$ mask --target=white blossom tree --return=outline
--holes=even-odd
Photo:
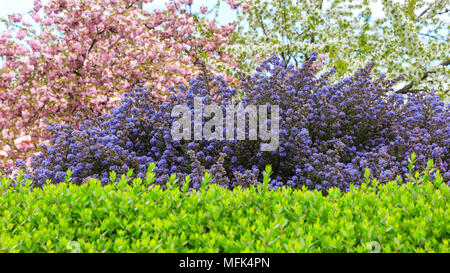
[[[235,45],[229,49],[241,60],[243,70],[251,70],[258,61],[275,53],[281,56],[286,62],[297,65],[304,61],[312,51],[318,52],[322,58],[320,62],[322,70],[336,69],[339,75],[345,75],[371,61],[377,62],[376,72],[391,76],[404,75],[404,79],[399,84],[396,91],[402,93],[433,89],[443,96],[449,93],[448,79],[450,59],[449,54],[449,0],[424,1],[420,0],[395,1],[391,0],[331,0],[327,1],[319,0],[226,0],[237,12],[239,27],[235,35]]]

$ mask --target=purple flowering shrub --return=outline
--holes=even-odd
[[[147,91],[142,88],[137,88],[132,92],[126,93],[120,106],[111,110],[109,114],[102,117],[95,116],[85,109],[78,117],[83,121],[78,129],[65,125],[55,124],[48,128],[52,133],[51,143],[49,147],[42,145],[43,152],[34,157],[31,163],[32,171],[27,174],[26,178],[31,178],[39,187],[47,180],[54,182],[63,181],[68,169],[72,170],[72,183],[81,184],[87,178],[97,178],[105,184],[110,182],[110,172],[121,174],[127,173],[131,168],[136,177],[145,177],[148,165],[153,162],[157,163],[155,170],[160,175],[155,182],[165,185],[167,179],[167,175],[177,173],[181,178],[190,174],[194,188],[199,186],[205,170],[204,160],[213,161],[209,155],[208,150],[215,143],[176,141],[171,138],[171,127],[175,118],[171,117],[173,106],[187,103],[192,109],[194,96],[201,95],[205,97],[204,102],[213,101],[229,101],[236,91],[219,87],[214,98],[204,89],[207,81],[211,80],[213,85],[227,86],[226,82],[219,76],[215,81],[209,75],[209,79],[201,78],[191,81],[190,89],[180,86],[180,92],[178,96],[172,95],[170,102],[156,104]],[[213,173],[216,180],[221,174],[225,172],[219,164],[206,164]],[[213,159],[223,163],[226,154],[219,154]],[[23,168],[23,163],[19,165]]]
[[[147,90],[139,88],[125,95],[120,106],[110,111],[110,114],[100,117],[86,113],[79,117],[84,121],[78,129],[65,125],[55,125],[50,128],[53,135],[50,147],[43,147],[43,152],[34,157],[29,175],[39,187],[49,178],[55,183],[63,181],[67,169],[72,170],[72,182],[79,184],[89,177],[99,178],[103,184],[110,183],[110,172],[122,174],[133,168],[134,176],[144,177],[148,166],[152,162],[156,163],[157,183],[164,185],[169,175],[176,174],[180,179],[190,175],[190,187],[199,189],[204,171],[210,172],[212,182],[231,189],[238,185],[246,186],[261,180],[260,171],[268,164],[273,165],[272,187],[286,186],[297,187],[305,185],[312,189],[325,190],[333,186],[346,191],[351,184],[361,184],[366,168],[381,181],[393,180],[398,176],[405,178],[409,172],[407,159],[413,151],[417,156],[417,165],[424,166],[428,159],[433,159],[435,166],[442,172],[445,182],[450,179],[449,153],[450,145],[450,107],[433,94],[424,93],[404,95],[392,94],[392,87],[396,80],[387,80],[382,76],[371,78],[373,62],[353,75],[335,84],[328,84],[328,78],[333,72],[316,77],[311,68],[317,54],[312,54],[312,58],[303,64],[301,68],[287,65],[275,56],[262,63],[254,74],[243,77],[241,84],[243,96],[236,97],[237,90],[229,87],[223,79],[205,74],[190,82],[190,87],[178,86],[169,101],[158,105],[152,101]],[[186,104],[194,114],[194,98],[201,95],[205,106],[212,102],[218,103],[222,109],[232,102],[247,105],[278,105],[280,110],[279,148],[272,152],[260,152],[261,140],[173,140],[171,134],[172,125],[177,118],[171,116],[173,106]],[[209,120],[203,118],[203,125]]]
[[[392,87],[398,79],[386,80],[382,74],[375,79],[371,78],[372,63],[354,74],[353,78],[347,78],[333,85],[327,85],[327,79],[334,71],[317,78],[310,71],[311,60],[299,69],[284,64],[280,59],[272,58],[262,64],[257,73],[243,81],[244,100],[250,104],[261,104],[268,103],[280,106],[282,110],[280,129],[280,147],[275,156],[271,155],[264,163],[272,163],[279,176],[274,182],[279,186],[286,184],[292,186],[305,185],[319,189],[326,189],[331,186],[347,189],[350,184],[359,182],[366,167],[373,175],[383,181],[394,180],[398,175],[403,179],[408,172],[407,159],[412,152],[418,154],[419,165],[425,166],[427,159],[432,159],[443,173],[447,181],[450,177],[449,167],[450,129],[450,108],[435,95],[423,93],[404,96],[399,94],[392,94]]]

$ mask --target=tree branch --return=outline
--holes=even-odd
[[[441,15],[449,12],[450,10],[450,9],[445,9],[444,11],[440,12],[436,12],[436,15]]]
[[[269,35],[267,33],[264,25],[262,16],[260,14],[259,18],[260,20],[260,24],[262,28],[263,32],[267,37]]]
[[[416,17],[416,20],[421,17],[427,12],[429,11],[431,7],[429,5],[421,14]]]
[[[416,82],[414,80],[412,81],[403,87],[396,91],[394,93],[405,94],[412,91],[414,91],[413,90],[410,90]],[[426,79],[429,75],[430,74],[435,73],[435,71],[429,70],[430,71],[426,71],[419,81],[422,81]],[[440,66],[448,66],[450,63],[450,59],[447,59],[440,64]],[[415,91],[417,91],[418,90],[414,90]]]

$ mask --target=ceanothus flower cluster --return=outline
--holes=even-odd
[[[111,171],[122,174],[133,168],[135,176],[144,177],[149,163],[156,163],[157,183],[164,185],[169,175],[176,174],[180,179],[190,175],[192,188],[200,188],[201,176],[207,171],[211,174],[213,182],[230,189],[239,185],[247,186],[261,180],[260,171],[268,164],[272,164],[274,173],[270,184],[274,188],[282,186],[299,187],[304,185],[312,189],[324,190],[335,187],[345,191],[352,184],[361,184],[366,167],[383,182],[405,176],[409,173],[407,159],[412,152],[417,153],[418,165],[423,167],[428,159],[432,159],[446,181],[450,178],[450,107],[434,95],[425,93],[406,95],[392,93],[392,87],[398,79],[388,80],[382,75],[372,79],[371,71],[375,64],[371,63],[348,78],[330,86],[326,81],[333,71],[316,77],[312,66],[318,54],[314,55],[299,68],[285,64],[280,58],[273,57],[263,62],[254,74],[242,77],[241,90],[232,89],[220,76],[215,78],[205,73],[190,82],[190,86],[179,85],[168,102],[160,104],[154,102],[145,88],[137,87],[125,96],[120,106],[101,117],[86,112],[79,117],[84,121],[79,128],[63,125],[54,125],[51,129],[53,136],[50,147],[44,147],[42,153],[33,159],[30,175],[38,186],[50,178],[55,184],[63,180],[67,169],[72,170],[73,182],[79,184],[89,177],[99,178],[104,184],[110,183],[109,175]],[[228,104],[257,105],[278,105],[280,110],[279,143],[277,150],[270,152],[262,152],[259,147],[263,140],[239,140],[235,139],[211,140],[172,140],[171,129],[176,119],[170,114],[176,105],[185,104],[194,115],[194,97],[203,97],[204,105],[215,101],[223,110]],[[203,125],[209,120],[203,117]]]
[[[433,94],[426,93],[402,95],[393,93],[392,86],[400,79],[387,80],[383,74],[374,79],[370,76],[375,63],[370,63],[364,68],[354,73],[353,77],[346,78],[336,84],[328,85],[327,80],[333,71],[319,77],[314,77],[312,66],[317,54],[313,54],[312,58],[299,69],[285,64],[281,59],[274,57],[264,62],[255,74],[242,82],[245,101],[249,104],[261,104],[268,103],[280,106],[280,146],[277,153],[263,156],[264,160],[263,164],[273,164],[278,176],[273,182],[277,186],[287,185],[291,186],[306,185],[311,188],[324,189],[335,187],[345,190],[352,184],[361,182],[365,168],[382,181],[394,180],[399,176],[403,179],[408,172],[407,159],[414,151],[418,156],[418,165],[425,166],[428,159],[433,159],[436,165],[442,172],[447,181],[450,177],[450,159],[449,155],[450,143],[450,107]]]

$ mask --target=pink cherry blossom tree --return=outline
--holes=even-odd
[[[74,122],[76,112],[86,106],[94,112],[103,112],[115,105],[123,92],[142,82],[148,87],[156,101],[165,100],[169,92],[167,87],[184,83],[196,76],[200,71],[200,63],[210,71],[214,72],[231,70],[236,64],[231,56],[224,51],[224,47],[231,41],[234,25],[219,26],[213,21],[208,20],[202,16],[206,11],[204,6],[197,14],[192,12],[192,0],[179,0],[169,2],[164,10],[145,11],[139,8],[140,0],[49,0],[44,6],[40,0],[35,0],[33,9],[29,14],[35,23],[26,22],[21,14],[14,14],[5,19],[7,30],[0,34],[0,58],[4,62],[0,69],[0,163],[11,165],[13,160],[25,157],[36,150],[38,144],[49,137],[45,129],[50,121]],[[230,74],[223,76],[229,81],[234,81]],[[145,4],[151,0],[144,0]]]

